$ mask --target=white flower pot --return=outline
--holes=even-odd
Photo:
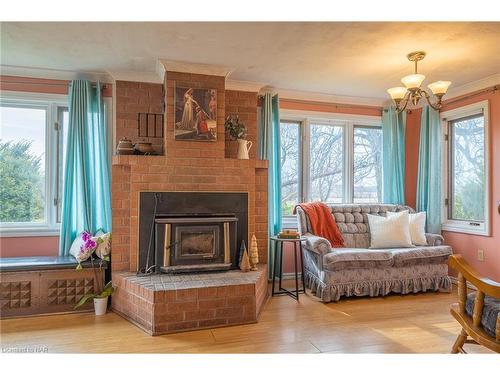
[[[93,299],[94,303],[95,313],[96,316],[106,314],[107,309],[108,297],[107,295],[106,297],[102,298],[95,298]]]

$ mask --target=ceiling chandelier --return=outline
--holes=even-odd
[[[418,61],[422,60],[426,55],[426,53],[422,51],[416,51],[408,54],[407,56],[408,60],[414,62],[414,74],[407,75],[400,80],[407,87],[394,87],[387,90],[395,104],[398,113],[404,111],[410,101],[413,105],[417,105],[420,99],[424,97],[430,106],[436,110],[439,110],[442,106],[442,98],[446,93],[451,83],[450,81],[437,81],[430,84],[428,86],[432,93],[437,99],[436,103],[431,103],[430,94],[420,87],[422,83],[425,79],[425,75],[419,74],[417,70]]]

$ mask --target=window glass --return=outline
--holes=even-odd
[[[333,125],[311,124],[310,129],[310,200],[331,203],[341,203],[343,200],[344,162],[344,127]]]
[[[46,120],[47,114],[45,108],[32,107],[12,106],[2,104],[0,108],[1,121],[0,144],[0,223],[41,223],[46,221],[45,208],[46,135]]]
[[[282,204],[282,216],[288,216],[292,215],[293,208],[299,202],[300,192],[299,188],[300,170],[300,123],[294,122],[281,122],[280,130],[281,142],[281,182]]]
[[[484,206],[485,208],[485,163],[484,154],[485,138],[484,119],[483,115],[478,115],[454,120],[449,123],[450,145],[450,174],[449,178],[450,194],[449,214],[450,218],[455,220],[478,221],[484,221],[485,217]]]
[[[356,203],[376,203],[381,201],[382,189],[382,132],[380,127],[368,127],[354,126],[354,143],[353,147],[354,153],[353,180],[353,201]]]

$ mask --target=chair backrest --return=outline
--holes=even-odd
[[[367,214],[386,216],[387,211],[396,212],[407,210],[412,213],[415,211],[410,207],[401,205],[383,204],[329,204],[332,213],[345,241],[346,247],[355,248],[368,248],[370,245],[370,235]],[[308,233],[312,233],[310,223],[304,211],[298,207],[297,211],[298,227],[301,234]]]
[[[498,312],[500,297],[500,283],[482,276],[466,262],[462,255],[455,254],[450,256],[448,262],[449,266],[458,272],[457,281],[458,303],[458,311],[456,312],[453,304],[451,310],[452,314],[459,322],[468,334],[478,343],[500,353],[500,314]],[[472,319],[466,317],[467,313],[468,295],[468,282],[472,284],[477,290],[474,294],[474,300],[472,308]],[[459,351],[463,351],[462,347],[465,340],[457,340],[453,347],[453,353]],[[484,316],[482,316],[486,305],[489,311]],[[485,330],[483,324],[485,319],[486,323],[490,328]]]

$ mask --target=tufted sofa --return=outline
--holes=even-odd
[[[329,205],[344,239],[347,248],[331,248],[329,241],[312,233],[309,221],[304,211],[297,206],[297,215],[299,231],[306,239],[304,246],[304,264],[306,285],[324,302],[337,301],[344,296],[375,296],[386,295],[392,292],[404,294],[430,290],[435,291],[451,291],[451,283],[448,273],[447,259],[452,253],[451,247],[444,245],[442,236],[434,234],[426,234],[428,245],[409,248],[369,249],[370,237],[367,214],[386,216],[387,211],[398,212],[404,210],[415,212],[412,208],[406,206],[382,204],[370,205],[345,204],[347,205]]]

